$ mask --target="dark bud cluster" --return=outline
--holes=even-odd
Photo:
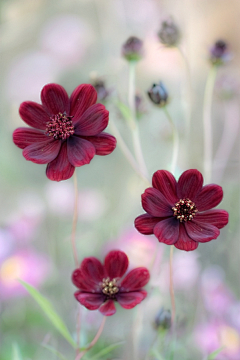
[[[150,99],[154,104],[160,106],[158,107],[162,107],[165,106],[168,102],[168,94],[162,82],[160,80],[159,84],[153,84],[150,90],[147,92]]]
[[[210,52],[210,60],[213,65],[218,65],[216,66],[222,65],[227,62],[230,58],[230,54],[228,50],[228,46],[226,42],[222,40],[219,40],[215,42],[215,44],[211,47]]]
[[[158,36],[162,44],[169,47],[173,47],[178,45],[180,38],[180,32],[177,26],[173,21],[171,18],[170,20],[166,20],[162,22],[161,27],[158,33]]]
[[[133,37],[129,37],[127,41],[123,44],[122,49],[122,53],[123,57],[129,61],[137,61],[141,59],[143,55],[143,41],[136,37],[132,36]]]

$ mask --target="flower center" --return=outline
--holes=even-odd
[[[58,114],[51,117],[50,116],[50,121],[46,123],[46,135],[48,136],[52,136],[54,139],[59,140],[65,140],[69,137],[74,134],[74,127],[72,123],[72,117],[74,116],[67,116],[65,112],[63,114],[59,112]]]
[[[174,213],[173,215],[181,222],[184,221],[192,220],[198,211],[198,210],[195,205],[196,204],[187,198],[183,198],[185,199],[180,199],[172,208],[172,209]]]
[[[119,288],[116,286],[117,282],[117,279],[113,278],[115,279],[110,280],[109,276],[108,278],[104,278],[101,285],[103,294],[108,295],[106,296],[112,297],[117,293],[119,292]]]

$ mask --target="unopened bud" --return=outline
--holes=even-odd
[[[105,83],[103,80],[99,79],[95,79],[92,83],[93,86],[97,92],[97,100],[100,102],[105,101],[109,95],[110,93],[110,91],[106,88]]]
[[[154,325],[155,328],[158,329],[166,330],[170,328],[171,326],[171,314],[170,310],[166,310],[163,308],[161,308],[155,320]]]
[[[168,20],[162,21],[161,28],[158,33],[158,36],[162,44],[167,45],[165,46],[173,47],[178,45],[180,38],[180,33],[178,28],[176,24],[174,23],[172,19]]]
[[[230,58],[231,57],[229,52],[227,43],[226,42],[222,40],[218,40],[211,48],[210,51],[210,60],[213,65],[217,65],[218,66],[222,65],[227,62]]]
[[[122,55],[129,61],[137,61],[141,59],[143,55],[143,41],[136,37],[132,36],[123,44],[122,49]]]
[[[162,82],[159,82],[159,84],[153,84],[153,85],[149,91],[147,92],[149,97],[152,102],[160,107],[161,107],[165,106],[168,102],[168,94]]]

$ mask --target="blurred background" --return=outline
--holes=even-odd
[[[171,128],[163,111],[151,104],[146,92],[154,84],[162,80],[170,96],[168,110],[179,131],[180,146],[177,176],[190,167],[203,171],[203,127],[202,122],[204,90],[210,69],[209,50],[217,40],[225,40],[229,50],[229,61],[218,69],[213,96],[212,114],[214,163],[212,180],[224,188],[224,199],[220,206],[230,213],[230,221],[217,240],[201,245],[193,252],[174,251],[174,281],[177,311],[177,336],[174,359],[183,360],[200,359],[224,345],[224,350],[217,356],[218,360],[240,360],[240,298],[239,275],[240,271],[239,220],[239,160],[240,14],[239,0],[66,0],[1,0],[1,26],[0,31],[1,51],[0,192],[0,360],[12,359],[13,345],[18,347],[23,360],[58,359],[44,345],[51,345],[66,355],[69,360],[75,358],[72,349],[61,338],[37,305],[16,280],[20,278],[30,283],[52,302],[55,309],[66,323],[71,333],[75,336],[78,307],[73,296],[75,289],[71,282],[71,274],[74,269],[70,240],[73,212],[74,191],[72,179],[59,183],[51,182],[45,175],[45,165],[37,165],[26,161],[12,141],[13,130],[24,125],[18,113],[20,102],[28,100],[39,102],[40,91],[45,84],[55,82],[65,87],[69,94],[81,83],[90,83],[97,77],[104,81],[108,94],[104,101],[110,112],[110,122],[114,123],[131,149],[132,145],[128,127],[116,104],[117,100],[127,105],[128,87],[128,63],[121,55],[122,44],[133,34],[144,41],[144,56],[137,66],[136,86],[140,101],[138,122],[144,156],[150,176],[158,169],[169,169],[172,147]],[[77,169],[79,193],[79,214],[77,232],[77,246],[80,261],[87,256],[103,258],[110,249],[123,249],[129,257],[131,266],[150,266],[154,252],[157,252],[157,261],[153,269],[149,290],[151,295],[134,310],[128,311],[118,307],[117,314],[108,319],[101,339],[89,355],[110,344],[124,341],[112,354],[101,359],[144,359],[156,336],[156,318],[161,308],[170,309],[168,267],[169,247],[159,244],[155,236],[142,236],[133,227],[134,219],[142,213],[140,197],[146,186],[133,170],[118,148],[108,157],[95,156],[89,165]],[[91,311],[81,308],[81,344],[85,345],[93,339],[103,316],[97,311]],[[178,48],[164,47],[157,35],[164,19],[172,19],[180,29],[181,39]],[[190,72],[192,116],[188,151],[186,152],[185,117],[189,104],[186,62]],[[165,347],[169,347],[170,338],[166,336]],[[160,352],[168,351],[162,346]],[[161,359],[154,355],[150,359]],[[112,133],[110,124],[107,132]]]

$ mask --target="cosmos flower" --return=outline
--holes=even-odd
[[[74,90],[69,99],[68,94],[62,86],[55,84],[48,84],[43,87],[41,94],[42,105],[34,102],[28,101],[22,103],[19,110],[21,117],[31,128],[19,128],[14,131],[13,136],[13,140],[16,145],[23,150],[23,156],[28,160],[38,164],[47,164],[46,175],[50,180],[59,181],[68,179],[73,175],[75,168],[89,163],[95,155],[108,155],[115,149],[116,143],[116,139],[112,136],[102,131],[107,127],[109,119],[109,113],[102,104],[96,104],[97,97],[97,93],[93,86],[88,84],[84,84],[80,85]]]
[[[165,170],[160,170],[154,173],[152,181],[153,187],[146,189],[142,197],[142,205],[147,214],[141,215],[135,219],[135,226],[140,233],[148,235],[153,234],[157,237],[159,241],[169,245],[174,245],[176,248],[187,251],[194,250],[198,247],[199,242],[207,242],[217,238],[220,233],[219,229],[223,228],[228,222],[228,214],[225,210],[212,209],[220,203],[223,197],[223,192],[220,186],[213,184],[203,186],[203,179],[202,174],[197,170],[191,169],[182,173],[182,174],[177,182],[172,174]]]
[[[150,275],[147,269],[143,267],[136,268],[132,270],[122,279],[126,272],[128,267],[128,256],[123,252],[118,250],[114,250],[109,252],[105,258],[103,265],[97,258],[93,257],[85,258],[82,262],[79,268],[74,271],[72,275],[72,283],[80,289],[74,294],[76,299],[89,310],[94,310],[98,309],[103,315],[108,316],[115,314],[116,310],[114,302],[117,301],[124,309],[131,309],[141,302],[146,297],[147,292],[141,288],[148,283]]]

